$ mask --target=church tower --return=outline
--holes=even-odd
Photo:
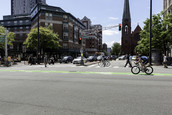
[[[122,41],[121,45],[122,43],[122,52],[120,53],[125,54],[131,54],[132,50],[131,52],[131,41],[132,43],[131,39],[132,41],[131,36],[131,20],[130,13],[129,0],[125,0],[124,3],[123,15],[122,24],[122,38],[121,43]]]

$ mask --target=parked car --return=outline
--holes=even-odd
[[[79,57],[75,58],[72,62],[74,64],[80,64],[81,62],[81,57]],[[83,58],[84,64],[87,60],[84,56]]]
[[[87,59],[87,61],[91,61],[89,62],[96,61],[97,60],[97,56],[89,56]]]
[[[120,60],[125,60],[126,59],[126,55],[123,55],[117,58]]]
[[[72,56],[64,56],[60,62],[61,63],[67,63],[71,62],[72,64],[73,58]]]
[[[101,55],[97,57],[97,61],[101,61],[102,59],[102,55]]]
[[[111,55],[111,59],[114,60],[118,59],[117,58],[117,56],[115,55]]]

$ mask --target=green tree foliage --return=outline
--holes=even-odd
[[[169,45],[172,45],[172,14],[168,14],[170,15],[165,16],[163,20],[163,28],[162,26],[163,31],[161,35],[161,36],[164,40],[164,46],[166,46],[168,41]]]
[[[152,48],[159,49],[161,51],[165,50],[164,49],[164,45],[162,44],[166,43],[163,41],[166,40],[166,42],[169,42],[169,37],[166,37],[171,35],[172,34],[168,31],[172,31],[170,29],[166,30],[165,29],[168,22],[169,27],[171,22],[168,21],[172,18],[170,16],[170,19],[168,15],[168,18],[164,18],[164,22],[163,19],[163,18],[161,14],[156,14],[158,15],[153,15],[152,24]],[[149,45],[150,33],[149,35],[150,31],[149,29],[150,27],[150,19],[148,19],[143,23],[145,24],[142,31],[141,30],[140,36],[141,40],[139,41],[137,47],[136,45],[135,51],[137,51],[142,54],[146,54],[145,55],[149,53]]]
[[[10,31],[7,35],[7,45],[9,46],[13,45],[14,40],[15,36],[15,33],[11,32]],[[0,27],[0,35],[4,35],[5,33],[5,28],[1,26]],[[0,48],[3,48],[5,45],[5,43],[0,43]]]
[[[59,42],[59,36],[58,34],[53,32],[53,30],[47,28],[41,27],[39,29],[39,42],[40,40],[39,44],[40,48],[45,50],[46,49],[58,49],[60,47]],[[26,40],[24,43],[25,46],[26,44],[27,48],[33,49],[31,50],[36,50],[37,48],[38,36],[37,32],[38,34],[38,32],[37,28],[33,28],[35,29],[32,29],[28,35],[27,39]]]
[[[118,43],[114,43],[112,47],[111,54],[112,55],[117,55],[118,56],[121,51],[121,45]]]

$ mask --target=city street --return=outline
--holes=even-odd
[[[154,66],[154,74],[149,76],[143,73],[136,75],[131,74],[130,67],[124,68],[125,61],[112,61],[110,67],[98,67],[96,63],[85,66],[78,66],[71,64],[60,64],[50,65],[46,68],[42,65],[25,65],[22,63],[15,65],[11,67],[0,67],[0,115],[120,115],[172,115],[172,99],[171,101],[172,93],[172,67],[165,69],[161,66]]]

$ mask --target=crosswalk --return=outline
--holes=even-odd
[[[114,65],[112,67],[112,65],[108,67],[101,67],[96,64],[84,66],[77,65],[71,64],[56,64],[54,65],[47,65],[47,67],[54,68],[122,68],[122,67]],[[33,65],[29,66],[31,65],[27,65],[22,67],[30,67],[28,68],[36,67],[40,68],[41,67],[46,67],[43,65]]]

